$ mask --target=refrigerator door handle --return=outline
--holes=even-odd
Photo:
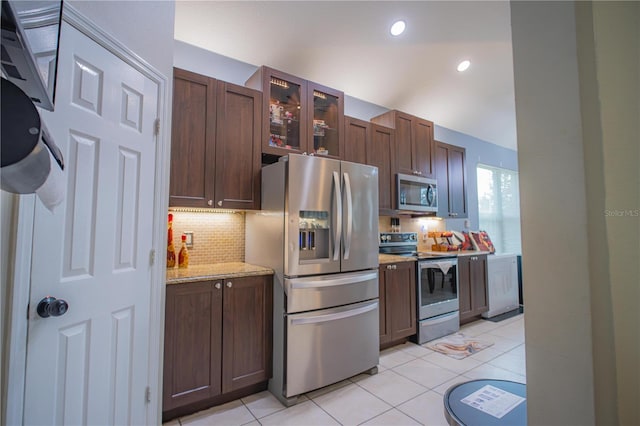
[[[333,176],[335,192],[336,206],[336,225],[334,245],[333,261],[339,261],[340,244],[342,236],[342,200],[340,178],[338,172],[334,171]]]
[[[378,302],[377,300],[368,305],[335,313],[321,315],[317,315],[299,318],[295,318],[290,321],[292,325],[312,324],[323,323],[360,315],[369,312],[378,308]]]
[[[371,281],[377,279],[377,271],[365,274],[359,274],[359,276],[347,276],[338,278],[318,280],[301,279],[303,280],[293,279],[291,281],[291,289],[313,289],[355,284],[362,282]]]
[[[345,172],[344,175],[345,189],[347,216],[346,231],[344,251],[344,256],[343,256],[345,260],[349,259],[352,236],[353,228],[353,208],[351,186],[349,174]]]

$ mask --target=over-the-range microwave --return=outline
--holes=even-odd
[[[397,202],[398,210],[403,210],[423,212],[437,212],[438,206],[437,181],[433,179],[417,176],[402,174],[397,174]]]

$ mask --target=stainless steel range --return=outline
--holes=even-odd
[[[422,344],[455,332],[459,331],[459,311],[458,288],[457,258],[455,255],[417,252],[417,233],[405,232],[401,233],[381,233],[379,239],[380,253],[417,257],[417,291],[416,295],[417,305],[418,331],[415,338],[418,344]]]

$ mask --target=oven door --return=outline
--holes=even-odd
[[[423,319],[459,310],[458,291],[457,259],[427,260],[418,262],[418,307],[419,319]]]

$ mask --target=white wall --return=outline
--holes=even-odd
[[[523,280],[529,284],[524,286],[527,377],[528,423],[535,425],[595,425],[593,403],[593,370],[590,306],[589,267],[584,163],[574,8],[573,2],[524,2],[512,1],[511,5],[521,205]]]
[[[640,116],[640,2],[593,2],[591,22],[596,79],[584,83],[597,88],[599,112],[589,119],[600,124],[601,133],[594,132],[591,149],[595,154],[587,160],[586,169],[590,177],[592,170],[603,170],[603,180],[597,183],[595,192],[588,187],[588,194],[605,194],[596,197],[603,201],[603,210],[594,210],[594,245],[597,250],[604,245],[608,253],[604,267],[596,270],[609,273],[592,284],[595,374],[596,378],[596,424],[605,424],[613,418],[608,414],[616,409],[619,425],[640,425],[640,374],[638,368],[640,357],[640,262]],[[601,229],[606,233],[596,234]]]
[[[523,253],[524,298],[527,302],[525,317],[527,372],[528,423],[549,425],[640,424],[639,403],[638,346],[640,340],[638,250],[639,222],[636,213],[640,207],[638,133],[639,111],[638,106],[639,36],[640,19],[638,2],[528,2],[513,1],[511,5],[520,182]]]
[[[173,43],[175,12],[175,5],[174,1],[154,0],[132,0],[122,1],[94,0],[90,1],[82,0],[64,0],[69,4],[100,27],[134,52],[164,75],[170,77],[172,76],[173,57]]]

